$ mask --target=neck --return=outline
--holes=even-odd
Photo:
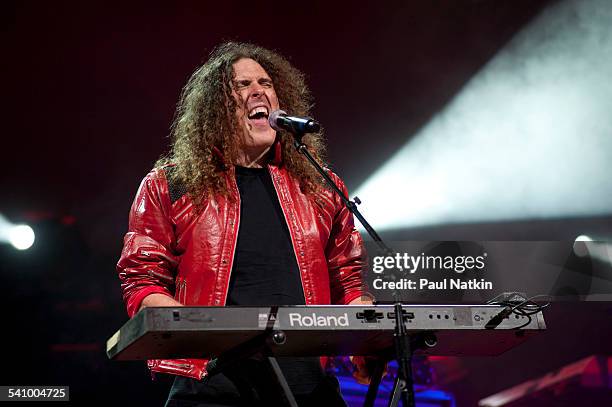
[[[261,168],[265,166],[268,160],[267,157],[270,147],[267,147],[266,149],[260,152],[251,152],[245,151],[241,152],[236,164],[243,167],[252,168]]]

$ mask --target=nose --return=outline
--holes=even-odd
[[[256,82],[255,81],[252,85],[250,93],[250,97],[257,98],[258,98],[264,95],[264,89],[262,85]]]

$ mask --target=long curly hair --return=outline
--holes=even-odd
[[[156,162],[156,167],[161,168],[169,164],[175,164],[171,171],[166,171],[169,181],[180,183],[198,206],[207,195],[217,193],[228,196],[228,190],[223,172],[227,170],[227,165],[237,162],[241,139],[238,135],[243,131],[235,114],[237,103],[232,94],[233,64],[241,58],[250,58],[259,63],[272,79],[280,107],[294,115],[309,116],[312,103],[311,94],[305,83],[304,74],[290,64],[284,57],[273,51],[248,43],[227,42],[220,45],[213,50],[208,61],[195,71],[183,89],[171,129],[172,145],[170,151]],[[307,160],[294,149],[292,136],[283,132],[277,132],[282,148],[282,163],[291,174],[299,180],[305,191],[315,191],[321,184],[320,176]],[[305,135],[303,141],[321,164],[325,158],[325,149],[322,133]]]

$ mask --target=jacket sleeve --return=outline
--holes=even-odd
[[[366,251],[361,236],[354,226],[353,215],[337,195],[333,193],[336,210],[329,240],[326,249],[326,254],[330,276],[331,294],[332,304],[347,304],[362,296],[374,297],[367,291],[364,276],[367,265]],[[348,191],[341,179],[334,174],[330,172],[330,176],[348,198]]]
[[[117,267],[119,277],[124,300],[126,304],[128,314],[131,318],[139,309],[143,299],[153,293],[161,293],[172,297],[174,292],[175,274],[178,258],[170,249],[176,244],[173,229],[168,212],[171,205],[167,190],[167,183],[162,171],[155,169],[146,176],[140,186],[130,211],[128,232],[125,236],[123,249]]]

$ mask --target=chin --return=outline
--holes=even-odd
[[[252,146],[265,147],[271,147],[274,142],[276,138],[276,131],[265,131],[263,132],[254,132],[249,135],[252,141]]]

